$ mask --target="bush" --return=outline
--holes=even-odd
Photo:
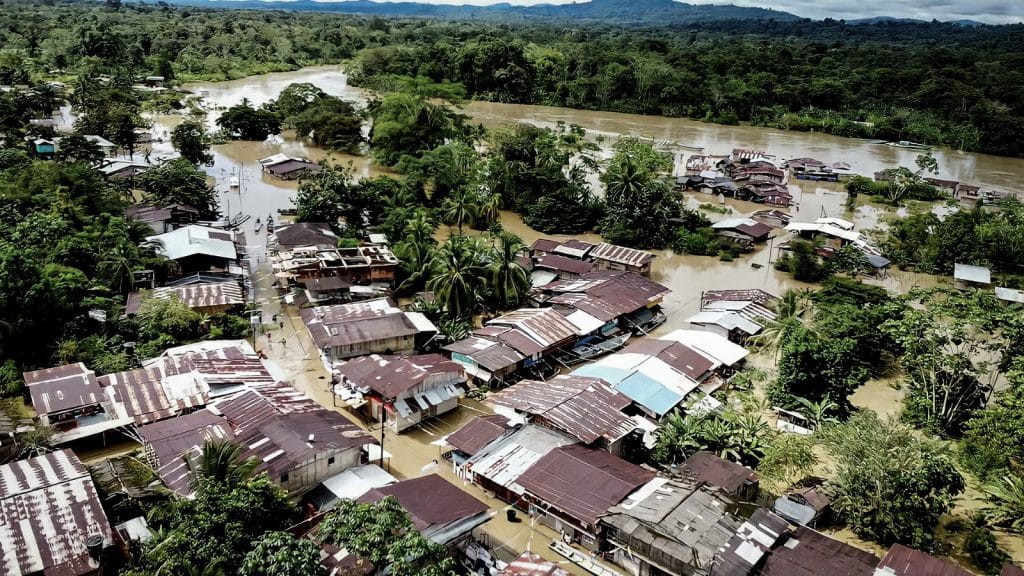
[[[681,227],[676,231],[676,236],[672,244],[672,248],[676,253],[703,256],[712,256],[717,254],[719,250],[714,235],[710,228],[702,228],[692,232],[685,228]]]
[[[999,572],[1004,563],[1010,560],[1010,556],[1000,547],[991,531],[983,527],[978,527],[969,532],[965,540],[964,547],[974,565],[988,574],[994,574]]]

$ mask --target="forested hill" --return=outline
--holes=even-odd
[[[543,4],[531,6],[515,6],[505,3],[486,6],[429,4],[416,2],[377,2],[370,0],[320,1],[310,0],[283,1],[261,0],[173,0],[174,4],[225,8],[270,9],[361,14],[389,16],[423,17],[459,20],[484,20],[514,22],[544,21],[548,23],[561,22],[583,22],[625,25],[674,25],[729,20],[767,20],[792,21],[800,18],[789,13],[769,9],[726,5],[693,5],[671,0],[595,0],[564,5]]]

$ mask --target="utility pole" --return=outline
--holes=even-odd
[[[379,466],[382,470],[384,467],[384,453],[385,455],[384,447],[385,439],[386,417],[387,412],[386,407],[387,403],[385,398],[382,397],[381,412],[381,426],[380,449],[380,457]]]

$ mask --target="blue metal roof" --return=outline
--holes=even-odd
[[[577,376],[583,376],[599,378],[613,385],[627,378],[631,372],[623,369],[610,366],[595,364],[587,364],[573,371],[571,374]]]
[[[671,390],[649,377],[640,372],[634,372],[613,386],[617,390],[639,404],[658,415],[666,414],[682,400],[683,396]]]

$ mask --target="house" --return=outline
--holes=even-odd
[[[712,224],[711,228],[719,235],[746,246],[767,241],[773,230],[773,228],[769,226],[748,218],[742,217],[733,217]]]
[[[207,441],[225,442],[235,440],[230,424],[224,417],[207,410],[199,411],[141,426],[139,430],[147,460],[168,489],[181,495],[191,494],[191,472],[183,457],[201,453],[204,445]]]
[[[588,258],[596,264],[598,270],[618,270],[636,273],[646,277],[650,277],[651,265],[656,256],[649,252],[602,242],[593,248],[590,252]]]
[[[1005,564],[1000,572],[1000,576],[1024,576],[1024,569],[1018,567],[1012,564]]]
[[[490,520],[487,505],[434,473],[417,478],[405,480],[386,486],[372,489],[357,500],[362,503],[372,503],[391,496],[409,513],[413,524],[424,538],[445,547],[450,551],[456,549],[470,538],[473,530]]]
[[[534,289],[529,297],[536,306],[550,306],[565,313],[571,322],[574,312],[582,312],[599,323],[599,327],[594,328],[595,333],[603,336],[622,330],[645,334],[664,322],[666,318],[660,310],[661,300],[671,291],[666,287],[634,272],[600,270],[585,274],[575,280],[560,280]]]
[[[243,270],[240,265],[235,233],[230,231],[197,225],[189,225],[163,234],[148,237],[147,241],[156,244],[161,255],[176,262],[183,275],[198,272],[229,272],[243,276]]]
[[[656,358],[697,383],[701,384],[715,377],[715,371],[721,367],[721,363],[692,347],[672,340],[656,339],[642,339],[631,343],[619,353],[624,355],[631,354]]]
[[[327,512],[335,507],[340,500],[356,500],[364,495],[372,489],[388,486],[397,482],[396,478],[375,464],[365,464],[360,466],[356,466],[326,479],[304,495],[302,501],[312,511],[319,513]]]
[[[353,286],[351,282],[339,276],[321,276],[300,280],[299,284],[304,287],[305,295],[308,301],[315,304],[328,304],[345,302],[352,299],[352,290]]]
[[[838,182],[840,174],[835,171],[832,166],[818,160],[810,158],[799,158],[786,161],[795,178],[803,180]],[[849,171],[849,166],[846,164],[845,170]]]
[[[548,271],[553,274],[552,279],[557,278],[565,279],[569,280],[578,278],[582,275],[591,271],[595,268],[595,263],[584,261],[555,254],[547,254],[549,255],[539,256],[533,262],[533,269],[536,271]]]
[[[322,359],[330,372],[335,361],[368,354],[409,355],[437,334],[437,328],[420,313],[405,312],[394,306],[386,297],[355,303],[300,309],[300,314],[313,340],[322,353]]]
[[[30,394],[33,406],[42,425],[55,427],[53,442],[57,444],[71,441],[118,429],[133,424],[133,418],[101,388],[94,372],[81,363],[77,363],[23,373],[23,377]]]
[[[957,566],[924,553],[898,544],[893,544],[878,565],[872,576],[971,576],[970,572]]]
[[[498,385],[514,380],[520,368],[539,359],[539,350],[536,358],[525,356],[512,347],[494,339],[473,335],[446,346],[442,349],[449,353],[453,361],[461,364],[467,375],[476,381]],[[520,333],[516,337],[521,336],[529,341],[528,337]]]
[[[193,409],[206,405],[209,399],[208,392],[197,390],[187,390],[177,394],[170,386],[160,369],[149,367],[113,373],[99,377],[98,381],[106,394],[122,407],[123,411],[138,426],[174,417]]]
[[[306,412],[294,412],[277,415],[252,426],[236,435],[236,441],[247,448],[241,457],[257,459],[260,463],[255,472],[266,472],[273,482],[292,494],[300,494],[312,488],[325,479],[363,463],[365,446],[378,443],[369,434],[349,421],[345,416],[331,410],[319,409]]]
[[[451,455],[454,473],[460,478],[469,479],[465,465],[466,461],[489,445],[513,431],[512,424],[507,417],[500,414],[489,414],[475,417],[444,439],[446,444],[452,448]]]
[[[698,382],[656,356],[623,351],[603,358],[574,370],[571,375],[598,378],[610,384],[614,390],[629,398],[640,412],[655,420],[659,420],[674,410],[685,398],[700,387]]]
[[[125,215],[133,220],[149,225],[155,234],[162,234],[184,226],[196,223],[200,212],[194,208],[178,204],[159,207],[148,206],[143,204],[134,204],[126,209]]]
[[[130,159],[112,158],[104,161],[97,169],[109,180],[116,182],[126,182],[131,183],[136,176],[140,175],[152,167],[148,162]]]
[[[743,344],[751,337],[761,332],[763,328],[760,324],[734,311],[728,310],[705,310],[691,316],[686,321],[695,329],[709,331],[717,334],[739,344]]]
[[[335,276],[353,284],[379,286],[384,289],[388,289],[393,281],[399,264],[398,260],[386,245],[364,244],[359,246],[342,248],[331,245],[310,245],[277,251],[270,256],[270,262],[277,278],[285,281],[282,286],[295,282],[302,284],[307,280]]]
[[[786,180],[786,175],[784,171],[767,162],[754,162],[744,165],[734,165],[726,171],[734,181],[741,184],[752,183],[763,183],[781,185],[785,184]]]
[[[772,549],[778,546],[789,535],[790,525],[786,520],[762,508],[757,508],[735,533],[710,566],[709,576],[751,576],[759,574],[758,570],[762,565]]]
[[[406,357],[374,355],[357,358],[338,364],[335,369],[335,394],[346,390],[350,395],[358,397],[368,416],[377,421],[385,420],[393,432],[399,433],[412,427],[427,419],[452,411],[458,407],[458,400],[465,392],[466,379],[461,366],[438,354],[431,354]],[[382,409],[387,412],[386,416],[382,415]]]
[[[735,195],[737,199],[774,206],[787,207],[793,203],[793,198],[787,187],[781,184],[773,182],[761,180],[747,182],[735,190]]]
[[[556,448],[576,443],[575,439],[563,433],[541,426],[527,424],[518,430],[487,445],[467,460],[464,467],[469,480],[494,496],[512,504],[518,504],[526,491],[519,483],[520,476],[544,456]]]
[[[545,560],[537,554],[530,552],[525,552],[515,560],[510,563],[503,569],[497,572],[497,576],[570,576],[569,572],[563,568],[557,563]]]
[[[66,449],[0,466],[0,563],[8,576],[52,575],[57,576],[90,576],[100,574],[100,561],[105,550],[114,545],[113,535],[90,474],[72,451]]]
[[[803,526],[815,526],[820,519],[826,514],[831,504],[831,498],[823,492],[820,486],[814,485],[813,486],[797,487],[790,489],[776,500],[773,506],[773,511],[780,516],[796,524]]]
[[[599,520],[609,509],[618,504],[629,494],[652,479],[656,473],[625,461],[607,452],[575,444],[555,448],[542,457],[518,478],[518,482],[525,490],[524,501],[529,504],[529,513],[556,531],[565,533],[569,539],[591,550],[599,550]]]
[[[103,137],[98,135],[83,135],[87,140],[91,142],[103,153],[104,157],[111,157],[116,155],[117,145]]]
[[[289,157],[283,154],[279,154],[258,160],[264,173],[268,174],[276,178],[284,180],[294,180],[312,175],[323,170],[322,166],[306,158],[294,157]]]
[[[275,229],[273,234],[268,237],[268,246],[277,251],[285,251],[308,246],[321,247],[319,246],[338,247],[338,238],[328,223],[301,222],[287,224]]]
[[[561,241],[543,238],[539,238],[530,246],[530,254],[531,258],[536,258],[550,254],[553,254],[555,248],[561,245]]]
[[[130,316],[136,314],[146,298],[170,299],[175,298],[179,299],[189,308],[203,314],[215,315],[226,312],[245,303],[241,287],[238,283],[228,281],[191,284],[182,286],[173,286],[157,287],[150,291],[128,293],[125,309],[125,314]]]
[[[956,263],[954,267],[954,285],[956,288],[963,289],[988,287],[992,284],[991,273],[989,269],[985,267]]]
[[[1008,303],[1024,303],[1024,290],[1007,288],[1005,287],[996,287],[994,290],[996,297],[1001,300]]]
[[[727,493],[743,500],[752,502],[757,498],[759,478],[754,471],[741,465],[724,459],[714,454],[703,451],[698,451],[688,458],[680,467],[679,474],[683,477],[696,482],[703,482],[721,489]]]
[[[717,362],[727,372],[738,367],[750,353],[742,347],[715,333],[703,331],[680,329],[660,337],[661,339],[678,342],[694,349]]]
[[[726,547],[743,522],[736,516],[737,504],[732,499],[713,487],[656,477],[599,518],[605,538],[610,545],[611,561],[624,568],[631,574],[647,575],[656,574],[672,574],[682,576],[704,574],[707,567],[713,564],[720,550]]]
[[[791,214],[775,209],[761,210],[755,212],[751,215],[751,219],[774,228],[783,228],[788,225],[792,218]]]
[[[571,239],[563,242],[551,250],[551,253],[581,260],[586,259],[589,253],[594,249],[596,245],[591,243],[575,239]]]
[[[605,382],[597,378],[569,375],[559,375],[546,382],[524,380],[487,398],[487,402],[493,406],[498,414],[509,416],[509,420],[521,420],[525,417],[531,423],[552,428],[576,438],[583,444],[607,450],[618,456],[623,456],[623,446],[625,438],[637,428],[632,419],[622,411],[631,404],[630,398],[614,390]]]
[[[804,526],[800,526],[786,535],[781,545],[774,547],[766,558],[759,574],[766,576],[873,576],[879,559],[871,553],[831,538]],[[923,574],[939,574],[929,572]]]

